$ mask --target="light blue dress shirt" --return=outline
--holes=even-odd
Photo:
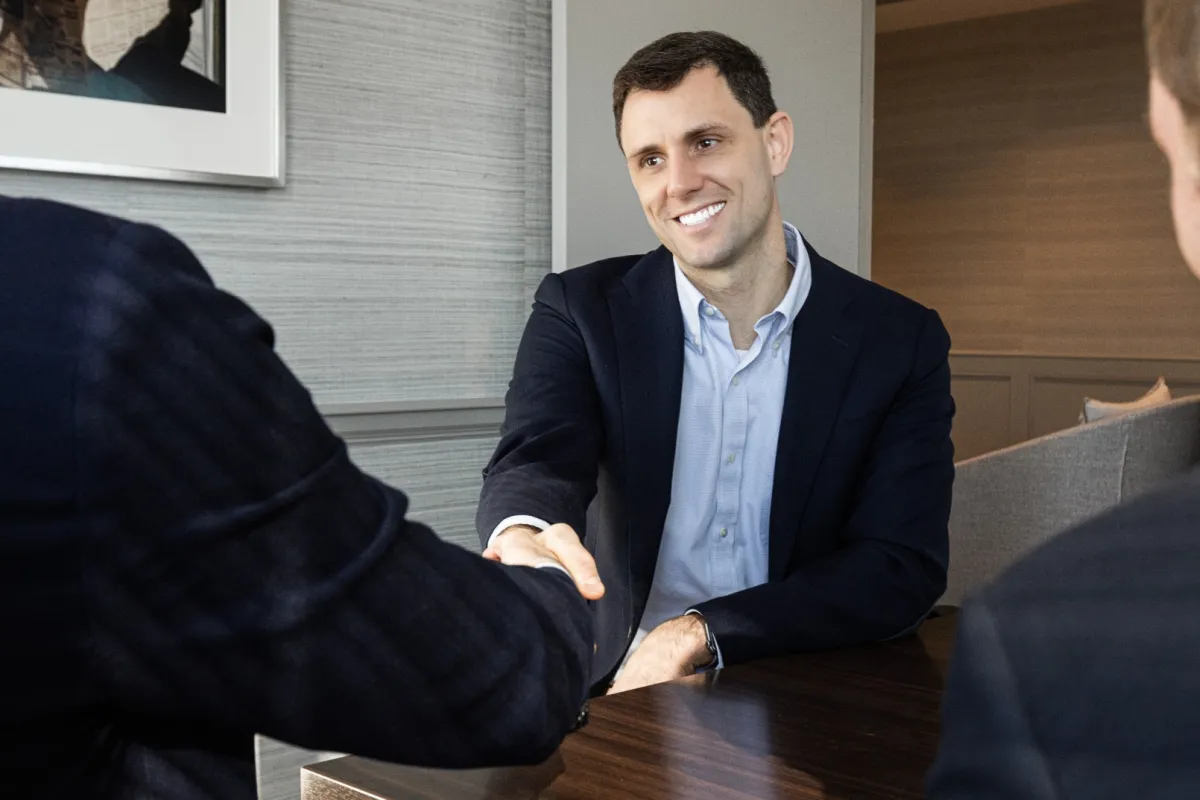
[[[706,300],[675,263],[675,278],[684,328],[684,368],[670,502],[647,606],[626,659],[651,629],[705,601],[765,583],[768,575],[769,523],[779,426],[785,398],[792,327],[811,290],[811,264],[801,234],[793,225],[784,222],[787,259],[796,270],[781,304],[754,324],[757,337],[748,351],[735,350],[727,319]],[[548,522],[529,516],[512,516],[499,523],[491,537],[513,525],[524,524],[545,530]]]
[[[768,575],[769,523],[780,420],[785,398],[792,327],[811,290],[811,264],[799,230],[784,223],[788,262],[796,268],[787,292],[777,308],[754,324],[757,337],[748,351],[735,350],[727,319],[700,294],[676,263],[675,276],[685,333],[683,379],[670,503],[648,602],[630,653],[653,628],[705,601],[765,583]]]

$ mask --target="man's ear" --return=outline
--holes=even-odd
[[[794,126],[790,115],[783,111],[776,111],[768,120],[763,127],[763,135],[771,165],[772,177],[779,177],[785,172],[794,146]]]

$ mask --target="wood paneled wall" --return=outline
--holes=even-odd
[[[1165,378],[1174,398],[1200,394],[1200,361],[1153,359],[1065,358],[1007,355],[959,354],[951,356],[952,391],[957,407],[953,430],[956,460],[962,460],[1077,425],[1085,397],[1120,403],[1133,400],[1147,392],[1160,376]]]
[[[1045,356],[1172,359],[1200,358],[1200,283],[1188,272],[1178,252],[1171,227],[1166,164],[1149,137],[1145,117],[1147,95],[1139,0],[1095,0],[1068,6],[879,35],[877,50],[873,278],[939,310],[950,330],[956,351]]]

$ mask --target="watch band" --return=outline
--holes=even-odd
[[[718,650],[716,644],[715,638],[712,633],[711,629],[702,613],[696,610],[690,610],[685,613],[698,617],[704,627],[705,635],[705,642],[710,658],[709,662],[703,665],[701,669],[707,669],[716,665],[718,661]]]

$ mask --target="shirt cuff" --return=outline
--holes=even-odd
[[[495,527],[488,540],[487,546],[490,547],[497,536],[507,528],[519,525],[523,525],[536,528],[540,531],[544,531],[552,526],[540,518],[524,515],[516,515],[504,519]]]
[[[705,626],[707,636],[711,639],[716,650],[716,662],[705,669],[723,669],[724,665],[720,645],[716,637],[712,632],[703,616],[702,612],[697,609],[694,608],[686,610],[685,615],[690,614],[699,616]]]
[[[562,565],[555,563],[544,563],[535,566],[534,569],[555,569],[560,571],[570,579],[574,581],[570,574]]]

